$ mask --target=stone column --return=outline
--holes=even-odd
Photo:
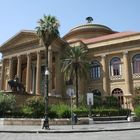
[[[124,67],[124,71],[123,74],[124,72],[125,86],[124,100],[124,104],[125,108],[128,108],[127,104],[129,103],[127,103],[128,97],[132,96],[131,95],[130,80],[130,74],[129,67],[130,69],[128,62],[128,51],[124,51],[123,54],[123,60],[124,64],[123,62]]]
[[[19,79],[19,82],[21,82],[21,56],[19,56],[21,55],[17,56],[17,61],[18,59],[17,64],[17,75]]]
[[[55,75],[56,81],[55,79],[56,82],[55,83],[56,91],[59,95],[61,93],[61,89],[62,85],[61,86],[62,81],[61,76],[62,76],[61,74],[61,70],[60,57],[59,53],[58,52],[55,56],[55,73],[56,77]]]
[[[108,92],[108,88],[107,83],[110,83],[108,82],[107,81],[108,77],[107,68],[106,59],[106,55],[102,55],[101,57],[102,71],[103,83],[103,87],[104,95],[108,95],[109,93]]]
[[[13,58],[9,58],[9,80],[13,79]]]
[[[31,55],[29,52],[27,55],[27,65],[26,78],[26,92],[29,93],[30,93],[31,83]]]
[[[36,72],[36,94],[38,94],[39,96],[40,92],[40,82],[41,78],[40,80],[41,76],[41,54],[39,50],[37,53],[37,62],[36,69],[37,67]]]
[[[35,94],[36,94],[36,88],[35,90],[36,86],[36,67],[34,65],[33,67],[32,70],[33,68],[32,73],[32,77],[33,75],[32,80],[32,93]]]
[[[131,94],[130,83],[130,75],[128,61],[128,51],[124,51],[123,54],[123,58],[124,64],[123,62],[124,66],[124,77],[125,81],[126,93],[124,94],[130,95]]]
[[[48,53],[48,61],[49,75],[49,93],[51,93],[52,89],[52,50],[51,46],[49,46]]]
[[[4,80],[5,70],[4,71],[5,67],[4,59],[3,58],[2,63],[1,75],[1,79],[0,90],[4,90],[4,86],[3,88],[4,84]]]

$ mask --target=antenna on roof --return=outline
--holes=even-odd
[[[93,19],[93,18],[89,16],[90,17],[86,17],[87,23],[92,23]]]

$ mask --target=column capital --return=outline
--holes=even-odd
[[[13,58],[12,56],[7,59],[11,60],[13,59]]]
[[[17,55],[17,58],[21,58],[21,55]]]
[[[126,51],[123,51],[123,55],[127,55],[128,54],[128,50],[124,50]]]
[[[41,50],[37,50],[36,53],[39,54],[41,53]]]
[[[101,57],[104,58],[105,58],[107,54],[102,54]]]
[[[31,53],[29,52],[28,51],[27,56],[31,56]]]
[[[52,47],[50,45],[48,48],[48,51],[52,52],[50,51],[52,51]]]

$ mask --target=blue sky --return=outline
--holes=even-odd
[[[70,29],[78,25],[86,23],[85,18],[88,16],[92,16],[94,20],[94,23],[106,25],[114,30],[121,31],[140,31],[140,0],[1,0],[0,3],[0,22],[1,20],[0,29],[0,44],[2,44],[18,32],[23,29],[33,29],[37,26],[37,22],[44,14],[48,15],[49,14],[56,16],[57,18],[60,22],[60,32],[61,36],[65,35]]]

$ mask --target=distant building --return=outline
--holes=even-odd
[[[61,71],[61,57],[64,52],[64,48],[66,43],[72,46],[77,45],[86,46],[89,50],[88,56],[92,65],[91,70],[89,74],[90,80],[80,80],[80,85],[79,94],[84,94],[87,92],[88,88],[92,89],[92,92],[98,93],[102,96],[111,95],[116,96],[119,100],[121,105],[128,108],[128,102],[131,109],[131,98],[134,91],[135,87],[140,87],[140,32],[118,32],[114,31],[106,26],[98,24],[93,24],[89,22],[84,25],[78,26],[72,29],[62,38],[58,38],[49,48],[49,68],[50,72],[49,81],[49,90],[50,96],[55,94],[56,95],[64,97],[66,93],[65,83]],[[7,82],[9,79],[13,79],[17,75],[20,81],[24,84],[27,93],[41,95],[44,91],[45,58],[44,47],[39,45],[39,40],[35,31],[22,30],[24,31],[21,31],[11,38],[0,47],[0,51],[2,54],[2,61],[0,67],[0,90],[8,91],[9,89]]]

